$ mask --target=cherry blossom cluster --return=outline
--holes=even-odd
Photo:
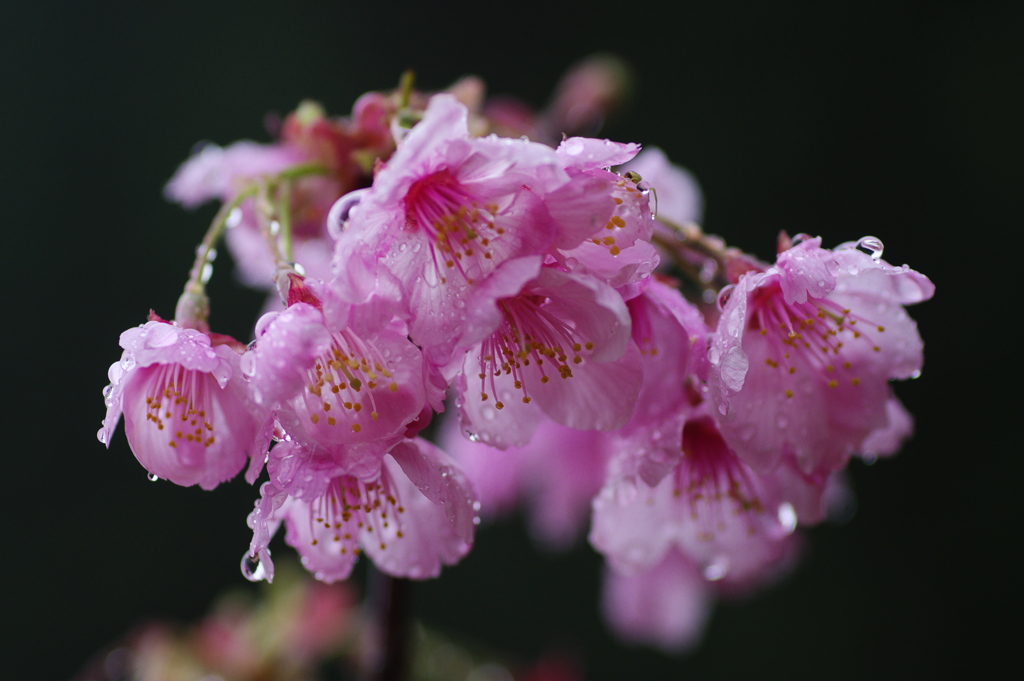
[[[504,103],[488,104],[474,79],[428,97],[409,88],[360,97],[349,119],[331,119],[309,102],[285,119],[276,143],[208,146],[186,161],[167,187],[169,197],[188,206],[219,198],[223,205],[204,241],[172,321],[156,316],[121,335],[122,358],[110,368],[101,441],[108,444],[122,414],[131,450],[152,476],[209,490],[243,471],[250,484],[265,476],[248,522],[254,534],[242,568],[249,578],[274,577],[268,545],[281,524],[307,569],[326,582],[347,578],[361,552],[391,576],[431,578],[469,553],[480,518],[526,503],[536,535],[549,546],[565,546],[589,527],[589,543],[606,558],[605,611],[612,626],[626,638],[677,650],[696,640],[714,597],[747,590],[779,576],[795,557],[800,527],[820,522],[850,458],[893,455],[912,430],[912,419],[893,394],[889,381],[919,375],[923,344],[904,306],[931,298],[933,286],[923,274],[881,260],[881,242],[870,237],[824,249],[819,238],[781,235],[775,263],[762,262],[699,230],[700,194],[691,177],[656,148],[568,134],[578,129],[565,110],[590,124],[605,104],[592,72],[573,75],[562,99],[544,116]],[[244,281],[274,294],[249,344],[210,331],[206,290],[215,242],[223,235]],[[443,411],[437,446],[419,434]]]

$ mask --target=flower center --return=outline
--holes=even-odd
[[[490,397],[488,390],[497,397],[495,378],[503,374],[513,376],[514,388],[522,392],[522,403],[530,403],[528,383],[534,380],[546,385],[554,375],[563,380],[573,377],[571,366],[581,364],[584,360],[583,353],[588,354],[594,347],[593,343],[581,337],[577,331],[562,320],[545,310],[545,297],[533,295],[523,295],[500,301],[499,306],[503,314],[503,319],[497,330],[481,343],[480,358],[481,399],[486,402]],[[503,409],[504,403],[498,399],[495,403],[496,408]]]
[[[856,387],[861,383],[848,350],[844,352],[845,345],[852,342],[866,344],[874,353],[882,350],[874,338],[876,334],[885,333],[885,328],[827,299],[811,298],[804,303],[786,304],[778,286],[756,290],[752,302],[753,312],[747,329],[764,336],[771,350],[764,362],[769,368],[782,370],[784,376],[797,374],[799,367],[808,367],[819,375],[824,376],[828,387],[835,390],[843,380]],[[783,391],[786,399],[794,397],[793,390],[788,387]]]
[[[711,419],[703,417],[686,422],[682,434],[682,457],[673,474],[674,496],[685,499],[693,519],[701,523],[700,539],[710,541],[714,539],[716,531],[724,531],[737,514],[747,519],[748,531],[752,534],[758,530],[751,517],[763,513],[764,507],[759,498],[751,475],[725,443]]]
[[[316,359],[314,366],[307,374],[309,381],[306,387],[306,404],[309,409],[311,423],[318,424],[322,420],[329,426],[337,426],[339,418],[345,421],[354,433],[359,433],[366,418],[376,421],[379,417],[376,398],[373,391],[381,387],[386,380],[388,392],[397,392],[399,387],[382,354],[372,343],[365,341],[347,329],[333,334],[333,342],[326,352]]]
[[[413,182],[405,198],[406,228],[411,231],[419,230],[427,237],[435,270],[441,283],[447,283],[449,275],[455,275],[472,285],[474,276],[493,268],[493,241],[505,233],[505,229],[494,223],[498,213],[498,205],[480,201],[464,188],[446,168]]]
[[[208,447],[215,443],[211,386],[206,384],[213,379],[209,374],[184,368],[177,364],[164,364],[159,366],[149,385],[146,398],[147,409],[146,420],[160,431],[165,431],[169,437],[168,444],[171,448],[190,445]]]
[[[310,505],[310,532],[313,537],[311,544],[318,545],[322,539],[337,544],[340,554],[346,554],[350,550],[358,554],[360,550],[356,544],[360,532],[376,533],[380,540],[380,549],[386,549],[385,534],[393,522],[397,525],[396,537],[403,538],[399,517],[406,511],[399,500],[397,488],[385,466],[376,482],[364,482],[352,476],[345,475],[332,479],[328,484],[327,490]]]

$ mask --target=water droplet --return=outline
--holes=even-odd
[[[156,474],[152,473],[148,473],[147,476],[148,480],[152,482],[156,482],[160,479]]]
[[[475,512],[479,512],[481,508],[481,503],[478,501],[474,501],[472,505],[473,509]]]
[[[105,428],[100,428],[97,434],[97,438],[101,443],[105,445],[107,444],[108,436]]]
[[[304,267],[301,263],[295,262],[290,262],[289,264],[296,273],[301,276],[306,276],[306,271]]]
[[[240,208],[236,207],[229,214],[224,225],[230,229],[236,227],[241,223],[243,215]]]
[[[477,433],[466,430],[465,429],[464,433],[467,438],[472,442],[481,442],[481,437]]]
[[[725,577],[728,572],[729,566],[728,558],[724,556],[720,556],[712,560],[704,569],[703,574],[708,581],[718,581]]]
[[[912,379],[916,379],[920,377],[922,372],[920,371],[922,370],[915,370],[915,371],[911,373],[910,378]]]
[[[240,358],[240,369],[243,376],[248,379],[254,376],[256,372],[256,356],[254,351],[248,349]]]
[[[485,419],[489,421],[494,420],[496,416],[496,411],[492,408],[486,407],[482,410],[482,414]]]
[[[122,370],[126,371],[130,371],[135,368],[136,364],[133,356],[129,353],[125,353],[122,357],[120,361],[120,365]]]
[[[244,577],[250,581],[262,581],[265,577],[265,570],[258,556],[249,555],[247,552],[241,560],[241,570]]]
[[[728,285],[720,291],[717,297],[717,306],[719,311],[723,311],[728,302],[735,287],[735,285]]]
[[[798,520],[794,507],[788,502],[784,502],[779,505],[777,514],[780,525],[786,534],[790,534],[797,528]]]
[[[882,256],[884,248],[882,241],[875,237],[869,236],[865,236],[858,240],[857,247],[868,251],[873,261],[878,262]]]
[[[206,258],[208,262],[212,262],[216,259],[217,255],[216,249],[212,248],[208,252]],[[203,243],[196,246],[196,256],[201,257],[204,251],[204,247]]]
[[[281,225],[278,220],[272,220],[269,226],[271,235],[276,236],[280,233]]]
[[[481,522],[481,518],[478,516],[474,516],[473,520],[473,524],[475,525],[479,525]]]
[[[203,267],[201,275],[201,282],[205,284],[209,282],[213,272],[213,266],[211,263],[207,262]]]
[[[398,249],[399,253],[404,253],[407,248],[407,244],[403,242],[399,244]]]
[[[104,398],[108,398],[112,395],[113,389],[113,385],[109,384],[105,386],[102,392]]]

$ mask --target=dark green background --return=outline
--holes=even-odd
[[[1,10],[4,253],[6,435],[0,488],[7,511],[2,569],[4,678],[66,678],[110,640],[148,616],[195,620],[219,590],[242,581],[237,564],[250,539],[244,520],[257,493],[239,480],[212,493],[149,482],[119,433],[109,453],[96,441],[106,367],[118,357],[117,336],[152,309],[169,316],[211,210],[187,213],[163,201],[160,188],[198,140],[266,139],[262,118],[312,96],[340,115],[362,91],[391,87],[405,67],[417,68],[422,86],[436,89],[469,72],[484,76],[494,93],[512,93],[540,106],[567,65],[597,49],[618,52],[636,70],[636,97],[606,134],[660,147],[697,174],[706,193],[706,229],[769,258],[779,229],[822,235],[828,246],[871,233],[885,241],[885,258],[926,272],[938,284],[936,299],[913,310],[927,344],[924,376],[897,389],[917,419],[918,435],[895,460],[850,470],[860,507],[848,525],[814,530],[803,565],[783,584],[750,602],[718,608],[699,652],[683,659],[622,647],[604,631],[597,609],[599,559],[586,547],[564,559],[535,554],[518,523],[484,531],[464,564],[415,589],[415,607],[422,621],[457,638],[527,656],[561,645],[581,654],[592,679],[679,678],[889,679],[966,676],[1008,658],[1019,638],[1020,302],[1012,277],[1020,267],[1023,13],[1020,3],[973,3],[970,8],[940,9],[933,3],[681,3],[667,15],[646,1],[572,8],[556,4],[394,5],[387,3],[182,3],[24,3]],[[234,283],[227,262],[220,262],[211,288],[217,329],[246,338],[262,300]]]

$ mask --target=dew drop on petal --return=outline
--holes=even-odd
[[[213,266],[211,263],[207,262],[203,267],[201,275],[201,282],[205,284],[209,282],[213,272]]]
[[[241,560],[241,570],[244,577],[252,582],[261,581],[265,578],[265,570],[258,556],[254,556],[246,553]]]
[[[718,581],[725,577],[728,572],[729,567],[728,560],[725,556],[719,556],[712,560],[703,570],[703,576],[709,581]]]
[[[147,475],[147,479],[152,482],[156,482],[160,479],[156,474],[152,473],[148,473]]]
[[[735,287],[736,286],[731,284],[726,286],[718,293],[717,300],[717,306],[719,311],[723,311],[728,302]]]
[[[240,208],[236,207],[229,214],[225,222],[225,226],[230,229],[236,227],[241,223],[243,215]]]
[[[777,515],[779,522],[786,534],[790,534],[796,529],[798,521],[794,507],[788,502],[783,502],[779,506]]]
[[[472,507],[474,511],[475,512],[479,512],[481,508],[481,504],[478,500],[473,502]]]
[[[922,372],[920,371],[922,370],[915,370],[915,371],[911,373],[910,378],[912,379],[916,379],[920,377]]]
[[[100,428],[97,434],[97,438],[101,443],[105,445],[107,444],[108,436],[105,428]]]
[[[878,262],[882,256],[884,248],[882,241],[876,237],[866,236],[858,240],[857,247],[868,251],[873,261]]]

